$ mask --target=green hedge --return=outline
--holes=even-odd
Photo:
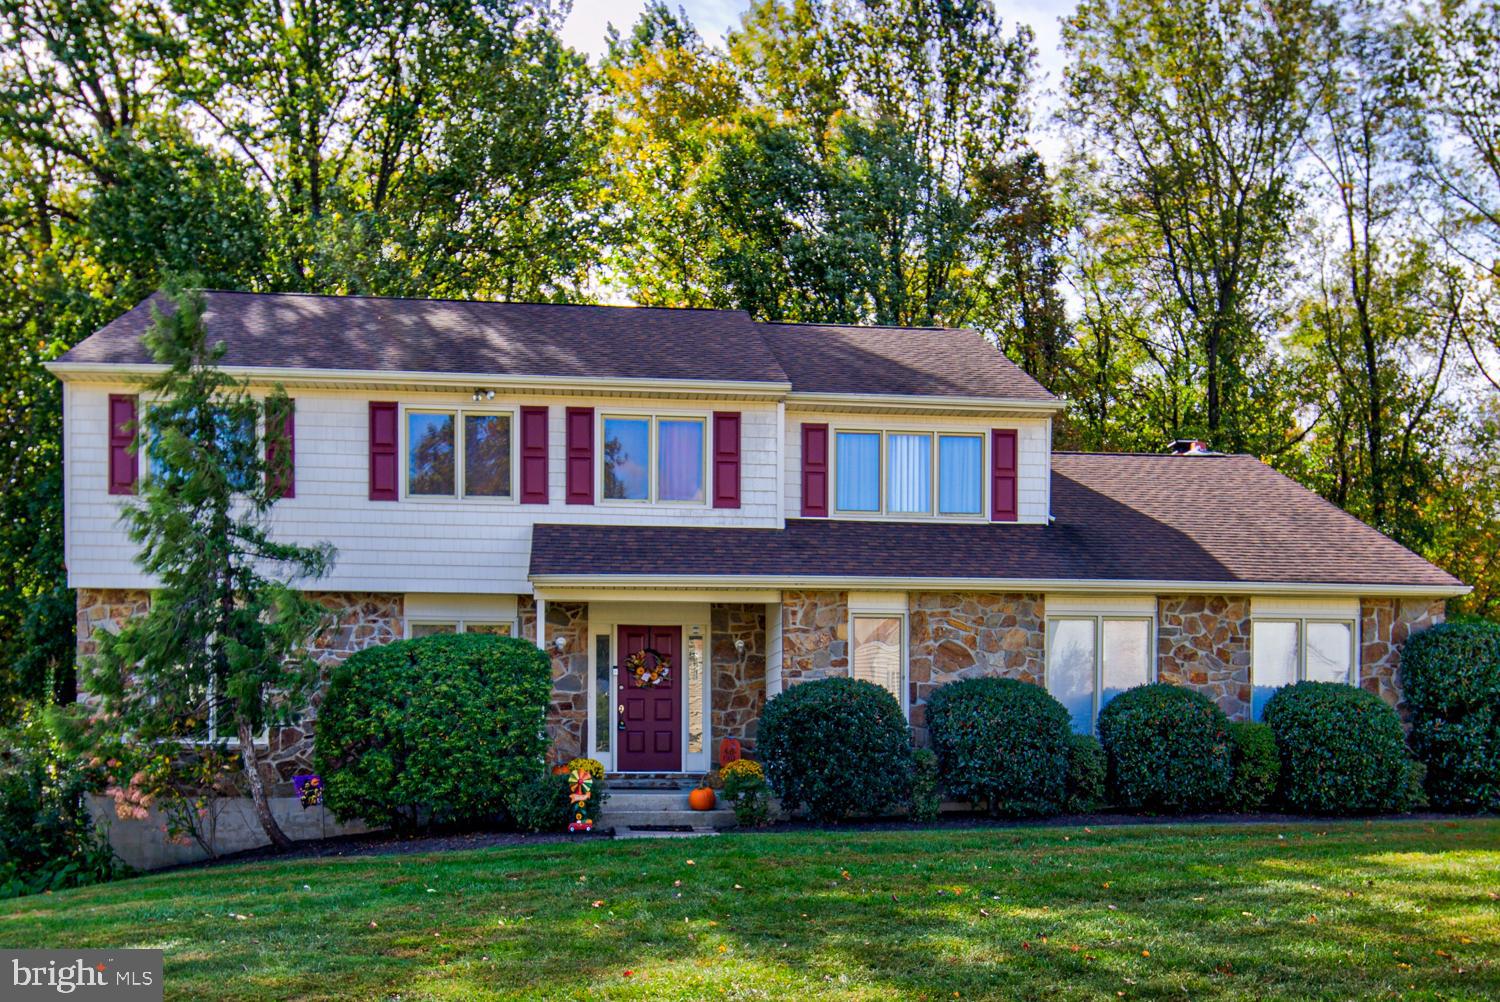
[[[1181,813],[1218,808],[1224,803],[1232,772],[1227,718],[1217,705],[1200,693],[1166,683],[1156,683],[1129,690],[1115,697],[1100,713],[1098,731],[1109,762],[1109,787],[1113,801],[1121,807],[1156,813]]]
[[[1097,810],[1106,804],[1107,757],[1100,741],[1091,735],[1074,733],[1069,735],[1066,810],[1073,814],[1088,813]]]
[[[986,802],[993,814],[1012,816],[1042,816],[1061,812],[1067,793],[1070,718],[1066,709],[1042,687],[1013,679],[986,677],[958,681],[938,687],[927,701],[926,716],[933,750],[937,756],[945,788],[956,797]]]
[[[809,817],[819,823],[834,823],[854,814],[876,814],[908,802],[912,773],[912,754],[907,723],[895,698],[887,690],[864,680],[831,678],[795,684],[769,701],[763,711],[757,737],[757,752],[784,810],[792,812],[805,808]]]
[[[1390,812],[1410,807],[1413,761],[1407,751],[1402,727],[1396,712],[1376,695],[1346,684],[1305,681],[1280,689],[1265,706],[1264,719],[1272,730],[1281,761],[1279,795],[1284,805],[1297,812],[1333,815]]]
[[[1404,693],[1411,712],[1411,745],[1426,769],[1426,792],[1434,805],[1447,810],[1500,812],[1500,624],[1486,621],[1467,621],[1441,624],[1412,636],[1403,647],[1400,672]]]
[[[407,828],[433,823],[473,823],[507,813],[510,801],[541,769],[546,749],[545,718],[551,687],[550,659],[530,642],[514,638],[478,635],[436,635],[359,651],[336,668],[317,719],[314,752],[315,767],[324,782],[326,803],[339,819],[360,818],[370,823]]]
[[[1232,810],[1248,813],[1261,810],[1270,803],[1276,792],[1280,770],[1280,760],[1273,733],[1267,724],[1249,722],[1235,722],[1230,724],[1230,732],[1233,772],[1226,805]]]

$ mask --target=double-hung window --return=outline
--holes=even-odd
[[[623,501],[704,504],[706,499],[707,418],[691,416],[627,416],[605,415],[602,420],[601,495],[606,501]]]
[[[511,413],[453,408],[449,409],[408,409],[405,414],[406,488],[408,497],[513,499],[513,418]]]
[[[1153,619],[1148,617],[1068,616],[1047,619],[1047,689],[1070,713],[1074,730],[1080,733],[1093,733],[1098,714],[1113,698],[1124,691],[1150,682],[1154,667],[1153,646]]]
[[[900,516],[980,516],[984,508],[984,437],[978,433],[838,430],[835,437],[835,509],[840,513]]]
[[[1260,721],[1266,704],[1278,689],[1301,680],[1352,683],[1356,626],[1350,619],[1325,619],[1301,617],[1255,618],[1252,629],[1252,718]]]

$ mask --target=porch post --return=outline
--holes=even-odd
[[[766,661],[765,674],[766,698],[770,699],[782,691],[782,626],[781,617],[782,607],[780,603],[766,603]]]
[[[541,649],[546,650],[546,635],[545,631],[546,615],[546,600],[538,595],[535,599],[536,630],[535,643]]]

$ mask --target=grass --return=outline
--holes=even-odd
[[[183,871],[0,904],[0,947],[151,947],[165,949],[167,998],[634,999],[951,998],[1097,999],[1140,998],[1476,999],[1500,997],[1500,820],[1467,820],[1211,827],[940,829],[924,832],[819,832],[538,845],[457,853],[272,862]]]

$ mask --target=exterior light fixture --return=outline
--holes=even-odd
[[[737,653],[743,655],[745,651],[746,647],[745,641],[741,638],[737,638],[734,642],[734,646]]]
[[[473,390],[472,399],[476,402],[489,400],[493,400],[496,392],[492,389],[477,388]]]

